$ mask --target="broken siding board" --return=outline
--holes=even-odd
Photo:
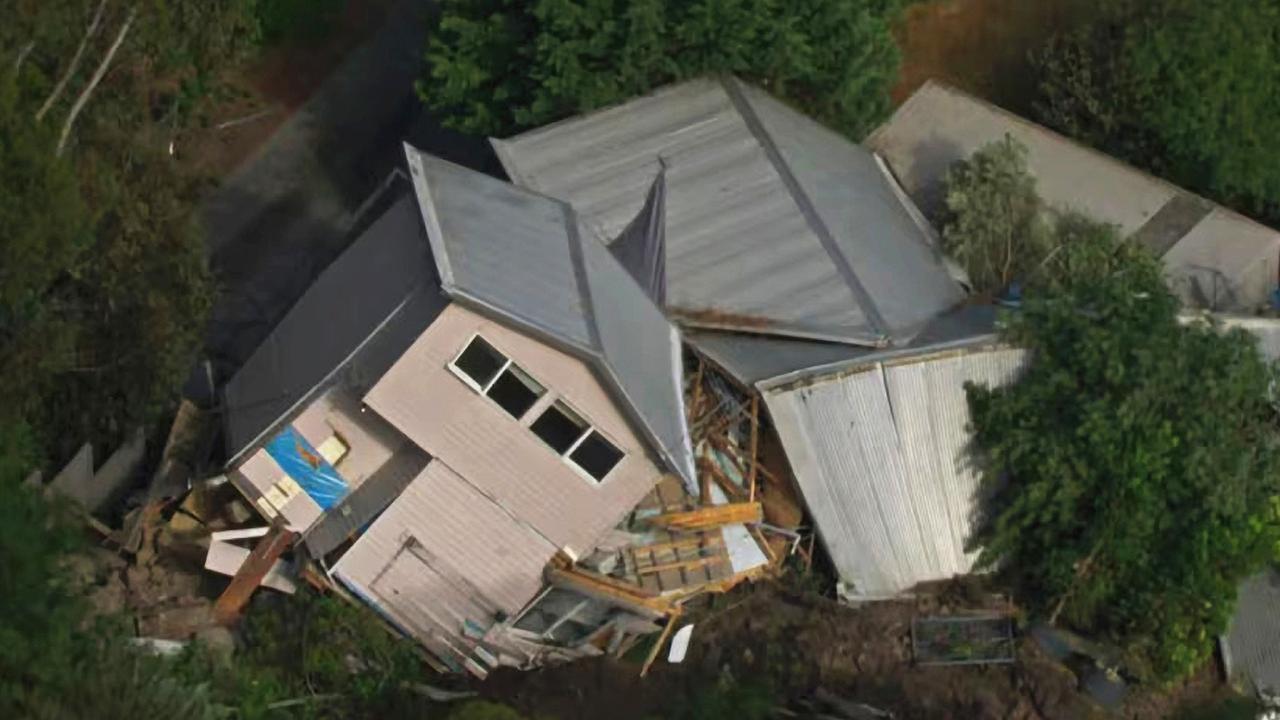
[[[204,568],[225,575],[234,577],[250,555],[250,550],[225,542],[212,540],[205,561]],[[262,578],[261,585],[289,594],[295,593],[298,585],[289,577],[285,563],[277,559]]]
[[[258,542],[240,567],[229,585],[215,603],[214,612],[216,618],[222,625],[234,622],[254,591],[282,555],[297,537],[296,533],[286,528],[281,521],[277,521],[266,535]]]

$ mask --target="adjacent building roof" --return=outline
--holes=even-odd
[[[565,203],[464,168],[406,147],[409,166],[444,292],[453,298],[589,362],[642,436],[648,440],[665,464],[692,485],[695,478],[683,407],[681,346],[678,333],[603,243],[581,228],[577,213]],[[646,194],[641,187],[636,199],[642,203]]]
[[[340,381],[360,390],[367,389],[380,377],[449,303],[440,290],[425,231],[407,182],[396,183],[390,207],[357,236],[353,243],[322,273],[228,383],[223,392],[227,456],[233,461],[330,383]]]
[[[1280,233],[979,99],[932,80],[915,92],[864,144],[884,157],[904,188],[926,213],[934,216],[941,209],[945,173],[952,163],[1009,134],[1028,148],[1028,166],[1036,178],[1041,196],[1054,207],[1079,211],[1098,220],[1113,223],[1164,259],[1172,288],[1188,303],[1221,311],[1249,311],[1266,302],[1276,286]]]
[[[730,78],[697,80],[673,86],[621,105],[493,143],[504,166],[515,183],[566,201],[579,212],[589,233],[602,242],[611,242],[636,215],[661,164],[666,163],[666,243],[667,307],[684,325],[869,345],[905,339],[962,297],[931,244],[929,229],[874,155],[757,89]]]

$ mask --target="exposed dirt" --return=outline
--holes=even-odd
[[[202,127],[175,139],[175,153],[184,169],[200,177],[219,178],[242,164],[309,98],[346,55],[380,27],[393,0],[348,0],[341,19],[335,23],[334,30],[321,41],[311,44],[286,44],[266,49],[255,61],[225,77],[226,91],[220,98],[210,98],[202,112]]]
[[[500,671],[481,686],[483,694],[545,718],[632,720],[672,716],[689,698],[724,677],[774,687],[779,702],[796,709],[822,689],[843,698],[891,711],[902,720],[1071,720],[1119,716],[1131,720],[1154,720],[1172,717],[1174,708],[1220,696],[1223,690],[1212,667],[1179,687],[1159,691],[1135,690],[1120,714],[1108,716],[1077,691],[1077,680],[1069,670],[1046,657],[1032,641],[1020,641],[1014,665],[928,667],[911,665],[910,624],[916,614],[951,613],[968,593],[945,591],[934,600],[875,603],[856,610],[817,596],[762,583],[737,590],[687,620],[696,625],[688,656],[682,665],[669,665],[660,658],[646,678],[638,678],[639,663],[602,658],[526,673]]]
[[[987,99],[1016,112],[1026,112],[1035,86],[1027,53],[1042,46],[1046,39],[1057,32],[1072,29],[1095,12],[1102,0],[935,0],[911,5],[897,33],[903,57],[900,80],[893,92],[894,103],[900,103],[928,79],[939,79]]]

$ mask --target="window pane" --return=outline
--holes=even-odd
[[[488,396],[496,401],[499,405],[516,419],[521,418],[545,391],[536,381],[511,364],[493,384],[488,391]]]
[[[593,431],[574,451],[570,457],[573,461],[595,479],[602,480],[621,459],[624,454],[597,432]]]
[[[477,335],[458,357],[454,362],[454,366],[465,374],[482,387],[488,384],[506,362],[507,358]]]
[[[586,429],[586,423],[579,418],[561,403],[555,403],[544,412],[531,426],[532,432],[545,442],[559,454],[564,454],[583,433]]]

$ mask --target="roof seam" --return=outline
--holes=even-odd
[[[578,230],[576,213],[568,203],[557,200],[566,226],[566,237],[569,247],[569,252],[575,280],[578,286],[590,342],[592,346],[599,349],[600,355],[604,354],[603,344],[600,335],[591,289],[586,276],[585,260],[581,244],[583,240]]]
[[[761,146],[825,250],[843,277],[869,322],[883,341],[890,336],[888,326],[848,260],[839,249],[831,232],[802,188],[753,109],[741,92],[736,79],[724,78],[721,83],[732,103],[742,117],[749,130]]]

